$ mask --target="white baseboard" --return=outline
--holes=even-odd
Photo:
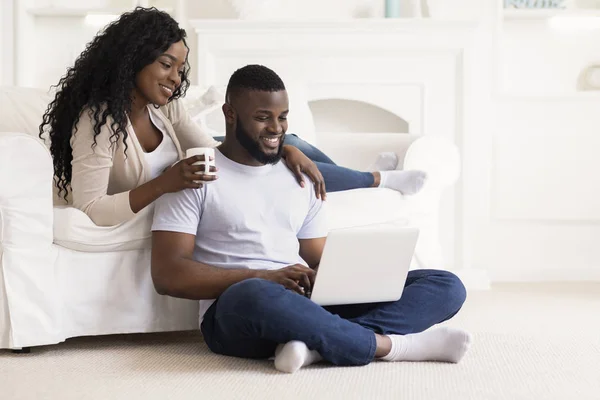
[[[491,288],[490,284],[491,282],[487,271],[482,270],[478,269],[459,269],[451,271],[458,276],[468,290],[488,290]]]
[[[491,280],[495,283],[498,282],[555,282],[559,281],[566,282],[600,282],[600,266],[597,268],[570,268],[566,265],[564,269],[547,269],[533,268],[514,270],[490,271]]]

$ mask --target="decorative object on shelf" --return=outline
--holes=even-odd
[[[400,16],[400,2],[403,0],[385,0],[385,17],[388,18],[399,18]]]
[[[600,91],[600,64],[592,64],[585,68],[581,73],[578,80],[577,89],[580,91]]]
[[[504,0],[504,8],[534,9],[563,9],[567,7],[567,0]]]
[[[385,18],[419,18],[423,16],[423,0],[384,0],[385,6]]]

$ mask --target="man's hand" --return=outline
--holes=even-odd
[[[301,264],[296,264],[277,270],[261,270],[258,277],[262,279],[269,280],[273,282],[278,283],[290,290],[292,290],[302,295],[310,291],[314,282],[315,275],[315,271]]]

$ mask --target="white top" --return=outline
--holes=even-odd
[[[299,255],[299,239],[326,237],[328,232],[323,202],[317,198],[311,184],[301,188],[292,173],[282,162],[272,165],[255,167],[238,164],[227,158],[217,148],[215,156],[219,179],[204,186],[200,189],[189,189],[164,195],[156,201],[152,230],[183,232],[196,236],[193,259],[212,266],[226,268],[277,269],[298,263],[306,265]],[[211,301],[200,301],[200,319],[212,302]]]
[[[149,113],[151,121],[161,133],[163,138],[158,147],[153,152],[145,152],[144,155],[146,161],[150,169],[150,179],[153,179],[159,176],[168,167],[175,163],[178,159],[178,155],[177,150],[173,141],[166,131],[166,128],[161,120],[155,117],[152,112]]]

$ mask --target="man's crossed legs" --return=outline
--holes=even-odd
[[[240,282],[228,288],[206,312],[201,328],[206,343],[213,352],[224,355],[247,358],[269,358],[276,352],[275,367],[286,372],[293,372],[303,366],[323,359],[335,365],[365,365],[377,358],[389,361],[435,361],[458,362],[468,349],[471,339],[467,332],[452,328],[442,327],[423,332],[434,325],[449,319],[459,311],[466,298],[466,291],[460,280],[451,272],[434,270],[416,270],[409,272],[401,299],[394,302],[322,307],[308,299],[275,283],[259,279],[251,279]]]

